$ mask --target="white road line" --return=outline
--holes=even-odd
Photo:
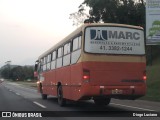
[[[35,101],[33,103],[43,108],[45,108],[47,107]]]
[[[18,93],[14,93],[19,96],[21,95]]]
[[[9,89],[10,92],[13,92],[11,91],[13,90]]]
[[[109,104],[120,106],[131,108],[133,108],[146,111],[157,111],[155,110],[147,109],[138,107],[130,106],[121,104],[111,103]]]

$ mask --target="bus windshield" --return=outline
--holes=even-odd
[[[142,29],[131,28],[123,27],[110,27],[108,26],[104,27],[98,26],[100,27],[87,27],[85,30],[85,44],[84,48],[85,52],[90,53],[110,54],[120,54],[137,55],[144,55],[145,53],[144,37],[144,33]]]

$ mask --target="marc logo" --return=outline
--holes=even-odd
[[[91,29],[90,32],[90,36],[91,40],[107,40],[107,30],[99,30]]]

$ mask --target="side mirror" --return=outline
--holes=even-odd
[[[38,74],[38,63],[39,65],[38,59],[35,64],[34,72],[34,76],[37,80]]]

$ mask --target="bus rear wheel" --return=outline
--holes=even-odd
[[[100,106],[109,105],[109,104],[111,100],[111,98],[101,97],[99,98],[95,98],[93,99],[95,104]]]
[[[58,103],[60,106],[64,106],[66,103],[66,101],[63,97],[63,92],[61,84],[59,87],[58,85],[57,93]]]

